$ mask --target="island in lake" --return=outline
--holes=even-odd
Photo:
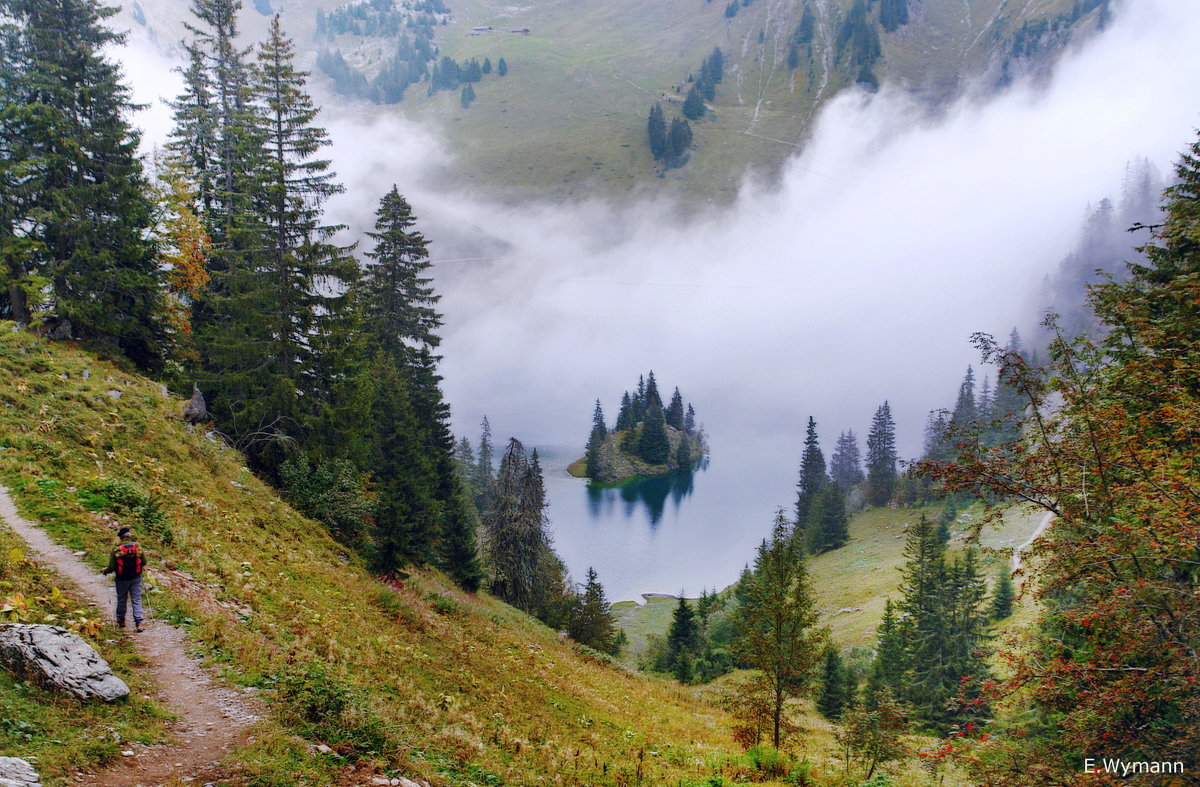
[[[639,376],[638,385],[632,394],[627,390],[622,397],[617,419],[612,430],[607,427],[600,401],[596,401],[593,416],[593,423],[583,458],[571,464],[568,470],[572,475],[604,483],[615,483],[643,476],[659,475],[675,470],[694,467],[708,451],[707,442],[702,428],[698,426],[692,405],[685,403],[679,389],[675,388],[668,405],[664,405],[652,370],[648,375]]]

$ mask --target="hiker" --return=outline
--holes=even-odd
[[[118,544],[111,552],[108,566],[104,569],[103,574],[115,573],[115,585],[117,598],[115,615],[118,627],[125,628],[126,606],[127,596],[131,600],[135,629],[139,633],[143,631],[142,584],[142,574],[146,563],[144,554],[131,529],[127,527],[123,527],[118,530]]]

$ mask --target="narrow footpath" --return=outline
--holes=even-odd
[[[220,685],[195,660],[187,655],[183,632],[161,620],[147,619],[144,633],[133,633],[132,627],[126,630],[145,660],[159,690],[156,699],[176,716],[169,743],[153,746],[132,744],[124,750],[133,752],[101,772],[76,774],[76,782],[94,787],[156,787],[167,784],[204,785],[232,775],[219,762],[244,738],[244,731],[264,713],[256,701],[235,689]],[[103,612],[104,618],[111,622],[114,597],[112,580],[98,574],[69,550],[53,542],[41,528],[19,516],[8,490],[0,485],[0,520],[26,541],[36,558],[76,585],[89,601]]]
[[[1022,565],[1022,553],[1030,547],[1033,543],[1046,529],[1054,518],[1054,514],[1050,512],[1046,512],[1038,525],[1028,539],[1022,544],[1014,548],[1011,565],[1014,572],[1020,569]]]

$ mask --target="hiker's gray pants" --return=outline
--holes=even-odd
[[[126,603],[127,597],[131,600],[134,621],[136,625],[140,625],[144,618],[141,600],[142,594],[142,576],[130,580],[115,579],[117,601],[116,606],[116,620],[119,625],[124,625],[126,616]]]

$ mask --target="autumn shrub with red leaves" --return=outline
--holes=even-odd
[[[1033,368],[1018,353],[1003,350],[986,334],[974,337],[985,359],[999,365],[1003,381],[1021,391],[1028,404],[1019,438],[997,446],[959,434],[957,458],[949,462],[924,462],[919,471],[940,481],[948,491],[969,491],[994,501],[1033,503],[1054,515],[1054,520],[1033,548],[1026,581],[1044,604],[1033,643],[1012,641],[1000,650],[1011,676],[991,687],[992,702],[1008,708],[1010,723],[963,747],[963,761],[987,784],[1097,784],[1096,777],[1084,776],[1083,759],[1117,758],[1127,762],[1182,762],[1187,772],[1200,779],[1200,450],[1200,143],[1195,143],[1178,166],[1179,183],[1166,191],[1166,223],[1152,228],[1144,265],[1131,265],[1127,282],[1109,281],[1091,289],[1089,299],[1106,335],[1096,342],[1055,335],[1046,367]],[[1122,784],[1151,783],[1161,777],[1147,775],[1125,779]],[[989,513],[1000,516],[999,503]]]

